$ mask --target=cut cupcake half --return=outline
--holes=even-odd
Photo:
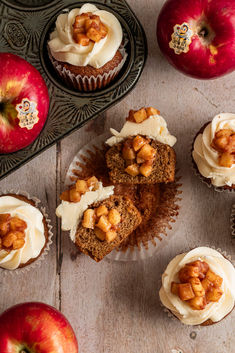
[[[160,112],[154,108],[151,107],[147,108],[142,108],[136,111],[131,110],[126,122],[120,132],[110,129],[114,136],[105,141],[110,147],[106,154],[106,161],[109,172],[110,180],[115,184],[119,183],[138,184],[146,184],[167,183],[175,181],[175,173],[176,155],[172,146],[176,143],[176,138],[169,133],[165,120],[160,116]]]
[[[69,230],[71,239],[75,243],[79,250],[98,262],[101,260],[115,248],[119,246],[138,226],[141,222],[142,218],[139,212],[128,197],[114,195],[114,186],[104,186],[95,176],[84,179],[79,179],[67,190],[61,194],[61,203],[56,210],[56,215],[62,219],[62,230]]]

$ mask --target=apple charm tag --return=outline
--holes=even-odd
[[[178,24],[174,26],[174,31],[171,36],[172,39],[169,44],[169,47],[174,50],[175,54],[187,53],[189,50],[189,44],[190,46],[192,40],[191,39],[193,35],[193,31],[190,28],[188,23],[184,22],[182,25],[178,25]]]
[[[37,103],[29,100],[30,99],[24,98],[21,103],[16,105],[16,110],[18,111],[18,115],[17,116],[20,122],[19,121],[19,126],[22,128],[26,128],[30,131],[33,127],[39,120],[38,116]]]

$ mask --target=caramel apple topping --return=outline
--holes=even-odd
[[[75,21],[73,25],[73,38],[75,42],[83,46],[87,46],[91,43],[89,42],[98,42],[102,39],[107,35],[108,31],[107,27],[101,22],[100,17],[91,13],[84,13],[76,16]]]
[[[122,152],[122,156],[125,161],[126,165],[125,172],[132,176],[136,176],[140,174],[147,177],[151,174],[154,160],[156,156],[156,151],[149,143],[150,139],[138,135],[131,139],[126,140],[123,144]]]
[[[171,282],[171,292],[175,295],[179,296],[180,299],[187,302],[193,310],[202,310],[211,302],[218,302],[221,297],[223,293],[221,287],[223,279],[210,270],[209,265],[205,262],[198,260],[187,264],[179,271],[178,276],[181,283]]]
[[[82,226],[85,228],[94,229],[95,234],[98,239],[102,241],[106,240],[108,242],[112,242],[117,236],[118,226],[121,221],[121,216],[119,212],[114,208],[109,210],[105,205],[101,205],[94,209],[87,209],[84,213],[82,222]]]
[[[25,230],[27,227],[27,223],[23,220],[17,217],[13,217],[12,218],[10,214],[0,214],[0,251],[1,249],[8,250],[15,250],[19,249],[23,247],[25,243]]]
[[[76,202],[75,203],[80,201],[82,195],[86,193],[88,191],[94,191],[98,189],[98,179],[94,176],[91,177],[85,180],[77,180],[75,185],[72,185],[69,190],[64,191],[60,196],[60,199],[64,201],[72,202]]]
[[[223,167],[227,167],[230,168],[235,162],[235,133],[233,130],[229,129],[222,129],[218,131],[217,131],[211,145],[215,150],[219,152],[219,165]]]
[[[146,108],[142,108],[136,111],[134,110],[130,110],[129,112],[129,116],[125,119],[128,121],[134,122],[137,123],[141,123],[145,120],[151,116],[155,115],[159,115],[160,113],[160,111],[152,107],[148,107]]]

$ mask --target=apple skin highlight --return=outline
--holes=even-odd
[[[159,46],[162,52],[170,63],[177,69],[185,74],[198,79],[213,79],[232,72],[235,68],[235,0],[197,0],[168,0],[161,9],[157,23],[157,37]],[[169,44],[171,42],[176,24],[180,26],[185,23],[188,24],[191,31],[192,31],[191,42],[188,46],[188,52],[183,52],[177,55]]]
[[[75,334],[71,326],[65,317],[58,311],[54,308],[46,304],[37,302],[27,303],[19,304],[10,308],[0,315],[0,352],[3,353],[78,353],[78,346]]]

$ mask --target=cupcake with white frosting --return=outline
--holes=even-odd
[[[206,247],[198,247],[186,253],[181,254],[175,257],[168,265],[162,276],[162,286],[159,293],[160,299],[163,305],[176,317],[183,323],[189,325],[202,325],[204,326],[213,324],[222,320],[233,310],[235,302],[235,269],[231,262],[216,250]]]
[[[49,249],[52,235],[50,222],[44,208],[39,209],[39,200],[35,198],[31,198],[26,194],[21,192],[16,194],[11,193],[1,194],[0,197],[0,268],[7,270],[15,270],[27,267],[36,261],[40,257],[42,258]]]
[[[48,44],[50,57],[53,65],[68,86],[80,91],[92,91],[104,87],[114,79],[121,69],[126,59],[126,54],[121,45],[123,37],[122,27],[116,17],[111,13],[107,11],[98,9],[95,5],[87,3],[80,8],[76,8],[67,13],[60,14],[56,21],[56,28],[51,34]]]
[[[219,191],[228,190],[232,191],[235,190],[235,114],[229,113],[221,113],[214,117],[212,121],[201,128],[194,141],[192,155],[195,168],[199,172],[202,179],[208,186],[212,186]]]

